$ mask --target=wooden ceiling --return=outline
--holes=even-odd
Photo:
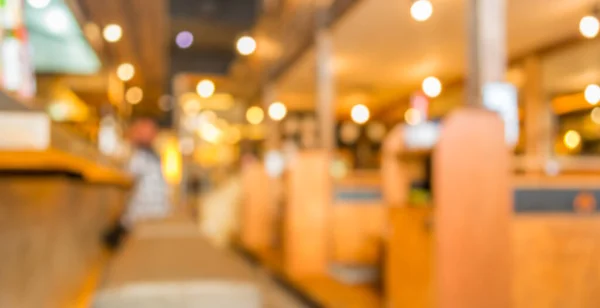
[[[314,40],[315,16],[318,10],[328,6],[333,17],[327,22],[331,22],[360,0],[325,0],[321,1],[287,0],[66,0],[74,10],[83,27],[92,23],[101,28],[112,23],[119,24],[123,29],[123,37],[118,43],[107,43],[100,39],[92,43],[103,60],[104,72],[114,72],[118,63],[131,62],[136,67],[136,76],[127,86],[140,86],[144,91],[144,101],[136,106],[136,110],[160,112],[157,103],[161,96],[172,92],[172,78],[178,75],[186,75],[192,78],[209,77],[218,80],[226,78],[227,90],[245,104],[255,102],[260,96],[262,85],[268,80],[280,76],[309,49]],[[238,56],[235,50],[235,41],[243,34],[250,34],[258,41],[257,53],[247,57]],[[175,36],[183,30],[193,32],[195,43],[188,49],[179,49],[175,43]],[[89,98],[101,96],[81,94]]]
[[[207,75],[226,75],[235,57],[235,42],[238,37],[251,29],[259,11],[257,0],[82,0],[71,0],[70,5],[81,15],[82,27],[87,23],[97,24],[100,28],[112,23],[119,24],[123,30],[123,38],[117,43],[102,42],[97,49],[103,59],[104,68],[109,72],[114,71],[119,63],[130,62],[137,68],[135,77],[126,86],[140,86],[144,91],[144,100],[135,110],[159,112],[157,103],[160,97],[171,92],[172,77],[178,74]],[[175,36],[183,30],[193,32],[194,42],[190,48],[182,50],[175,45]]]
[[[411,1],[361,0],[333,29],[335,57],[334,66],[338,99],[337,105],[339,114],[347,114],[348,107],[360,99],[370,107],[374,114],[386,115],[392,109],[407,105],[410,94],[420,88],[420,84],[424,78],[431,75],[439,77],[444,85],[455,84],[463,78],[465,70],[466,40],[464,22],[465,0],[434,0],[434,14],[428,22],[420,23],[412,20],[409,14]],[[591,11],[593,3],[585,0],[553,1],[543,0],[508,0],[508,19],[507,24],[508,48],[511,61],[520,59],[526,54],[543,50],[553,68],[545,68],[544,76],[554,75],[551,80],[549,76],[544,86],[555,87],[562,83],[564,88],[548,90],[563,91],[567,88],[575,88],[593,80],[598,75],[589,72],[584,76],[572,70],[591,66],[600,61],[594,60],[594,47],[573,61],[573,52],[565,56],[553,56],[548,50],[560,45],[585,43],[578,33],[578,23],[580,18]],[[315,65],[314,52],[308,51],[279,81],[278,93],[291,109],[314,108],[315,76]],[[568,72],[571,82],[566,86],[563,82]]]
[[[73,0],[69,2],[85,30],[86,25],[94,24],[100,29],[109,24],[119,24],[123,30],[123,38],[117,43],[108,43],[100,39],[92,42],[93,45],[103,61],[103,73],[113,73],[119,64],[127,62],[132,63],[136,70],[135,78],[127,83],[127,87],[138,86],[144,90],[144,100],[139,108],[145,112],[156,112],[158,98],[168,91],[167,80],[169,70],[168,65],[169,24],[168,7],[168,0]],[[88,98],[107,97],[83,91],[77,91]],[[88,102],[96,105],[99,102]]]

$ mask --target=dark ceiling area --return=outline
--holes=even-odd
[[[252,29],[260,12],[260,1],[256,0],[170,0],[171,29],[170,34],[171,74],[186,73],[206,75],[225,75],[228,71],[230,65],[236,56],[235,43],[238,38]],[[194,42],[188,49],[180,49],[175,43],[175,36],[182,31],[190,31],[194,36]]]
[[[224,76],[228,74],[231,65],[237,57],[235,43],[240,36],[250,33],[260,14],[262,1],[258,0],[66,0],[78,15],[83,28],[89,21],[102,28],[109,24],[119,24],[123,30],[123,38],[117,43],[103,43],[98,50],[105,69],[112,70],[121,63],[128,62],[133,64],[136,69],[136,74],[133,80],[127,82],[127,87],[138,86],[144,90],[144,100],[134,108],[146,113],[161,113],[157,103],[160,97],[170,92],[173,77],[179,73],[201,76]],[[188,31],[194,35],[194,43],[188,49],[181,49],[176,45],[175,38],[182,31]]]

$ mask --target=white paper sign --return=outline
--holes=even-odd
[[[45,113],[37,112],[0,112],[0,150],[42,150],[46,149],[50,146],[51,122]]]
[[[518,99],[518,95],[516,87],[509,83],[490,83],[483,86],[483,105],[488,109],[497,112],[501,117],[504,122],[505,128],[505,139],[507,144],[514,147],[518,143],[519,135]]]
[[[404,144],[405,148],[415,150],[425,150],[432,149],[438,141],[439,135],[439,124],[431,122],[426,122],[413,126],[407,125],[403,128],[404,138]]]

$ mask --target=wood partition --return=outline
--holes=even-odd
[[[331,219],[331,228],[329,228],[331,236],[331,250],[330,262],[343,265],[368,265],[377,266],[381,259],[381,241],[386,223],[386,212],[381,195],[381,178],[377,172],[363,171],[356,171],[335,182],[335,191]]]
[[[438,143],[432,153],[433,169],[433,219],[427,213],[427,207],[421,209],[405,204],[393,204],[399,207],[393,210],[388,247],[387,285],[388,307],[458,307],[465,308],[494,307],[510,307],[510,219],[512,207],[510,186],[509,151],[505,145],[503,124],[494,113],[478,109],[462,109],[453,113],[444,121]],[[399,155],[410,154],[411,150],[398,147]],[[400,178],[397,183],[385,183],[391,186],[409,182]],[[406,196],[395,195],[395,200],[409,200]],[[394,154],[387,152],[387,160]],[[404,173],[405,168],[396,168]],[[409,191],[401,187],[399,191]],[[403,143],[401,138],[395,142]],[[401,131],[397,136],[403,137]]]
[[[588,308],[598,307],[597,294],[600,289],[600,219],[597,200],[600,200],[600,176],[587,174],[569,174],[555,177],[535,176],[516,176],[515,181],[515,215],[513,219],[513,269],[514,275],[513,306],[518,308],[537,307],[579,307]],[[591,201],[585,205],[577,201]]]
[[[324,276],[327,272],[328,223],[332,198],[332,183],[328,172],[329,168],[330,157],[324,149],[299,152],[289,167],[286,182],[286,188],[287,200],[284,221],[284,267],[286,275],[294,279],[315,276]]]
[[[271,227],[273,223],[273,211],[272,200],[270,199],[268,191],[269,187],[269,179],[263,164],[257,161],[247,163],[243,168],[242,175],[243,184],[242,207],[242,220],[241,237],[242,245],[251,252],[260,255],[271,246]]]

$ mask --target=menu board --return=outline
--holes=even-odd
[[[17,93],[19,96],[28,98],[35,96],[35,77],[32,63],[31,62],[32,56],[28,36],[28,32],[24,22],[24,0],[0,0],[0,81],[3,89],[12,92]]]

